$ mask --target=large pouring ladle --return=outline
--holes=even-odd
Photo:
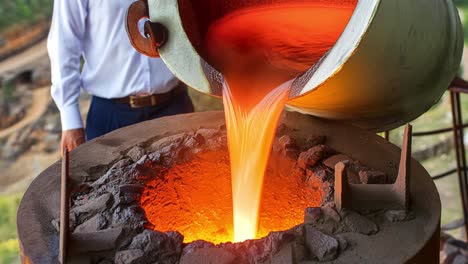
[[[416,118],[426,111],[439,100],[454,77],[459,67],[463,48],[463,34],[460,19],[452,0],[359,0],[350,21],[336,44],[322,60],[294,80],[291,97],[287,109],[325,118],[344,121],[372,131],[381,131],[395,128]],[[160,57],[177,77],[191,87],[207,94],[221,96],[224,76],[205,61],[199,53],[200,40],[211,23],[223,16],[239,9],[278,3],[295,3],[299,0],[248,0],[230,1],[208,0],[139,0],[130,6],[128,13],[127,28],[133,46],[142,53],[152,57]],[[146,38],[140,34],[137,23],[144,17],[148,17],[145,27]],[[348,4],[355,0],[345,1],[329,0],[330,5]],[[328,1],[319,1],[326,5]]]

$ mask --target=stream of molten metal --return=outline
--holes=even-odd
[[[289,97],[291,80],[307,70],[324,56],[337,41],[347,24],[358,0],[347,2],[341,5],[334,4],[328,5],[321,2],[303,1],[293,4],[280,4],[244,9],[222,18],[211,25],[206,35],[204,46],[209,62],[222,72],[225,78],[223,93],[231,166],[233,203],[234,241],[239,242],[257,237],[257,229],[264,176],[272,144],[280,116]]]
[[[288,98],[290,85],[288,83],[275,89],[266,96],[262,101],[249,111],[245,111],[233,98],[228,85],[226,83],[223,92],[223,98],[224,102],[231,162],[232,186],[234,219],[234,241],[239,242],[256,237],[257,233],[258,220],[264,176],[277,124],[284,106]]]

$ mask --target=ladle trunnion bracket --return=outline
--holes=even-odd
[[[333,6],[356,3],[355,10],[343,33],[331,50],[315,65],[294,80],[291,98],[287,109],[326,118],[345,121],[371,131],[382,131],[397,127],[418,117],[438,101],[457,72],[461,58],[463,46],[463,34],[459,16],[452,0],[378,0],[324,1],[312,0],[307,2]],[[282,3],[304,3],[304,0],[280,0],[276,1],[262,0],[236,1],[202,0],[139,0],[129,8],[127,25],[129,36],[136,49],[149,56],[162,58],[173,73],[181,80],[196,90],[220,97],[224,76],[205,61],[200,52],[200,44],[210,25],[217,19],[240,9]],[[144,17],[150,17],[144,28],[148,38],[142,37],[137,28],[137,22]]]

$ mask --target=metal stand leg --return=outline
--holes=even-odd
[[[464,140],[464,134],[463,121],[461,109],[460,97],[460,93],[451,90],[450,94],[451,98],[451,102],[453,122],[454,139],[456,156],[457,166],[457,174],[458,172],[460,191],[464,216],[464,231],[465,241],[468,237],[468,183],[468,178],[466,168],[466,158]]]

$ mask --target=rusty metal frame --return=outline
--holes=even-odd
[[[448,90],[450,94],[452,117],[452,127],[439,129],[428,131],[413,133],[413,137],[423,137],[452,132],[453,136],[456,156],[457,167],[432,177],[435,180],[441,179],[454,174],[456,172],[458,176],[460,192],[463,210],[463,219],[454,221],[446,226],[451,230],[464,226],[464,230],[465,240],[468,239],[468,175],[466,157],[466,148],[464,142],[464,129],[468,128],[468,124],[463,124],[462,107],[460,98],[460,94],[468,94],[468,82],[458,77],[452,81]],[[385,131],[385,138],[389,140],[390,131]]]
[[[468,94],[468,82],[467,82],[457,77],[452,83],[450,89],[449,87],[450,93],[452,112],[453,128],[455,148],[457,165],[456,170],[458,175],[459,181],[460,193],[462,202],[464,221],[464,229],[465,240],[468,239],[468,179],[466,159],[466,151],[464,141],[464,130],[461,101],[460,96],[461,93]]]

